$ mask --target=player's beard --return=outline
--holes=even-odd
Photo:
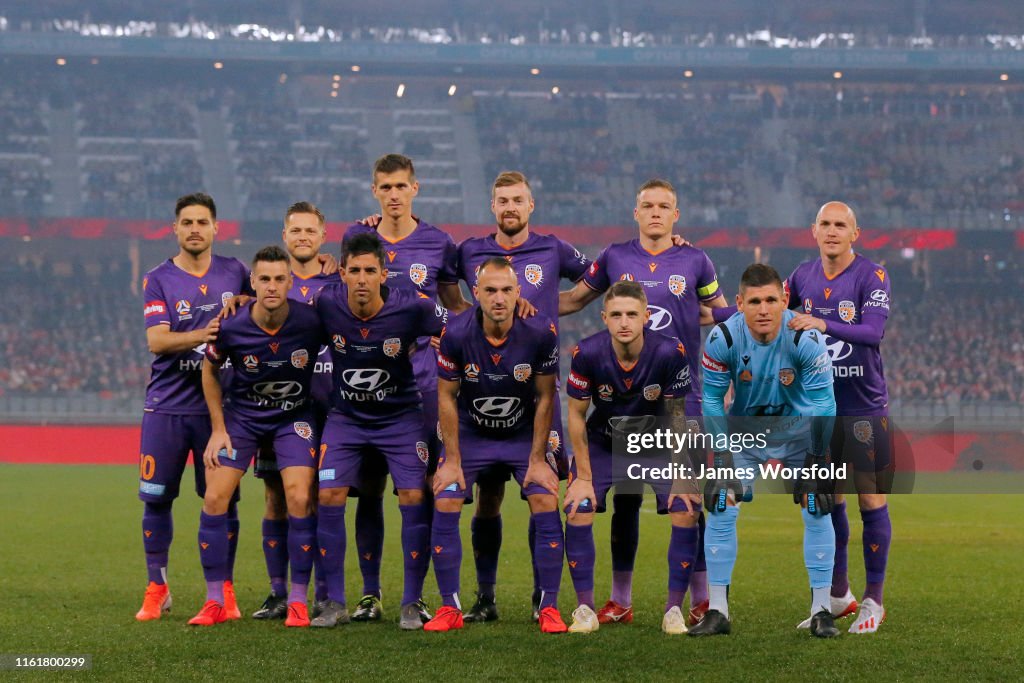
[[[185,252],[194,257],[198,257],[204,253],[210,248],[209,244],[204,243],[200,246],[195,243],[185,242],[182,246],[182,248]]]
[[[502,233],[511,238],[514,237],[523,231],[528,226],[528,222],[521,219],[515,223],[510,225],[505,223],[503,218],[502,220],[498,222],[498,228]]]

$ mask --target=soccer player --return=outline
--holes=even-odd
[[[147,390],[141,433],[139,497],[144,503],[142,530],[149,580],[142,607],[135,616],[140,621],[157,619],[172,606],[167,580],[168,555],[173,535],[172,504],[177,495],[189,452],[193,455],[196,494],[205,495],[204,468],[197,464],[210,437],[210,419],[202,395],[201,370],[205,345],[216,339],[221,324],[217,317],[225,301],[248,289],[247,267],[236,259],[216,256],[211,252],[217,231],[216,204],[208,194],[194,193],[177,199],[173,229],[179,248],[177,255],[148,272],[143,281],[145,304],[144,312],[148,347],[155,357]],[[228,618],[239,618],[231,577],[239,527],[236,507],[233,503],[228,508],[229,561],[224,590]]]
[[[694,351],[700,348],[701,305],[714,308],[728,305],[720,291],[714,266],[705,252],[685,243],[672,232],[680,214],[674,187],[665,179],[652,179],[641,185],[637,192],[634,216],[639,228],[639,237],[628,242],[613,244],[606,248],[591,265],[584,278],[571,290],[562,293],[559,308],[561,315],[576,312],[597,298],[618,280],[637,281],[644,286],[651,314],[649,328],[677,337],[687,350],[693,390],[686,397],[686,414],[695,426],[701,414],[700,364]],[[630,623],[632,619],[632,576],[639,539],[639,516],[642,496],[617,493],[613,498],[613,507],[611,540],[613,577],[611,597],[598,613],[600,623]],[[690,624],[696,623],[707,608],[707,583],[702,546],[698,540],[698,556],[690,582]]]
[[[886,499],[884,474],[891,465],[891,438],[887,407],[888,397],[879,347],[890,308],[891,284],[886,269],[852,250],[860,233],[854,212],[844,203],[833,201],[821,206],[812,229],[821,257],[798,266],[787,280],[791,307],[803,307],[788,324],[793,330],[815,330],[823,334],[832,358],[839,423],[833,433],[830,452],[834,462],[849,462],[853,468],[863,529],[863,554],[867,580],[858,615],[849,628],[849,633],[874,633],[885,618],[883,595],[885,572],[891,539],[891,526]],[[843,494],[838,493],[832,519],[836,534],[836,552],[831,594],[831,613],[837,618],[857,611],[857,602],[849,588],[847,553],[850,531]]]
[[[441,303],[452,312],[459,312],[471,306],[462,296],[455,271],[457,256],[455,243],[447,233],[413,215],[413,200],[419,189],[412,160],[400,154],[386,154],[375,162],[371,189],[380,206],[380,219],[371,226],[361,222],[348,227],[344,240],[359,234],[374,233],[386,244],[385,251],[389,288],[412,292]],[[360,569],[363,579],[363,595],[350,617],[354,621],[376,621],[382,618],[380,573],[384,534],[383,498],[387,473],[381,462],[371,463],[362,473],[356,510],[355,530]],[[437,369],[436,352],[425,335],[416,342],[412,360],[418,387],[423,396],[425,439],[435,463],[439,449],[437,433]]]
[[[503,257],[491,257],[481,265],[473,292],[480,305],[451,322],[442,336],[439,357],[439,407],[444,451],[433,480],[435,507],[431,541],[434,567],[443,603],[436,616],[423,627],[430,632],[463,628],[463,615],[459,595],[462,548],[458,522],[467,493],[482,469],[498,463],[511,469],[529,504],[536,531],[533,556],[540,575],[541,591],[539,621],[542,633],[562,633],[567,629],[556,607],[563,562],[563,531],[557,505],[558,471],[547,459],[559,356],[556,326],[543,315],[521,320],[514,313],[521,289],[512,265]]]
[[[604,512],[607,493],[613,484],[612,435],[624,419],[667,414],[673,417],[673,430],[678,434],[686,433],[685,397],[690,387],[690,370],[683,346],[676,338],[645,328],[650,316],[644,287],[636,282],[618,281],[605,294],[602,318],[608,329],[583,339],[574,350],[567,388],[569,398],[569,430],[577,476],[570,481],[564,503],[567,509],[566,554],[578,601],[569,632],[586,633],[598,630],[599,620],[594,610],[594,572],[595,550],[592,527],[594,511]],[[677,493],[656,489],[659,514],[670,514],[671,534],[668,552],[669,586],[661,630],[672,635],[687,633],[681,608],[697,552],[700,496],[696,489]],[[593,402],[594,410],[588,420],[587,413]]]
[[[528,179],[521,172],[507,171],[498,175],[492,186],[491,208],[497,223],[497,233],[483,237],[466,239],[458,248],[458,274],[471,288],[476,284],[478,271],[487,260],[497,257],[506,259],[514,268],[524,299],[534,306],[539,314],[557,323],[559,303],[559,283],[563,277],[577,282],[586,271],[590,261],[571,245],[555,236],[530,232],[529,221],[535,205]],[[478,501],[472,524],[472,541],[478,584],[477,601],[464,617],[471,622],[491,621],[498,618],[495,595],[498,560],[502,539],[502,522],[500,510],[510,472],[507,467],[497,466],[481,474],[478,480]],[[568,460],[564,447],[560,403],[556,400],[548,446],[549,460],[558,467],[563,479],[568,469]],[[538,607],[540,598],[539,569],[534,563],[534,592],[532,598],[535,621],[539,615]],[[532,516],[528,544],[534,549],[536,532]]]
[[[211,626],[226,621],[224,585],[228,560],[227,508],[244,473],[260,448],[273,448],[281,474],[288,511],[288,538],[292,579],[286,627],[308,627],[307,592],[316,546],[316,521],[310,513],[310,497],[319,439],[309,394],[315,359],[321,346],[322,335],[316,310],[307,305],[289,305],[287,293],[292,284],[288,255],[278,246],[269,246],[256,253],[250,278],[257,298],[222,323],[217,340],[207,344],[202,378],[203,389],[213,429],[203,456],[206,466],[207,486],[198,532],[200,556],[207,585],[207,601],[189,625]],[[233,366],[225,404],[218,368],[229,358]]]
[[[835,413],[832,368],[824,338],[817,332],[793,331],[787,326],[795,314],[787,310],[788,296],[776,271],[768,265],[753,264],[742,273],[737,301],[738,312],[710,332],[701,361],[704,369],[703,404],[706,427],[715,441],[714,466],[707,479],[703,500],[709,513],[704,541],[710,582],[710,607],[701,621],[688,632],[692,637],[730,633],[728,590],[738,548],[736,528],[740,502],[752,494],[753,469],[770,459],[780,460],[786,467],[805,467],[805,476],[795,483],[794,500],[803,507],[804,555],[812,592],[810,630],[817,637],[832,637],[840,634],[829,611],[829,591],[835,551],[835,534],[830,519],[834,482],[827,475],[826,454]],[[723,401],[731,383],[735,397],[728,414],[745,418],[743,433],[731,434]],[[750,437],[746,446],[734,436]],[[725,440],[737,448],[723,447]]]
[[[325,286],[314,300],[331,351],[333,366],[333,386],[330,411],[324,431],[319,476],[318,542],[330,597],[319,616],[312,620],[312,626],[331,627],[349,620],[345,605],[344,558],[346,546],[345,509],[349,488],[360,484],[360,467],[371,458],[384,459],[397,490],[402,521],[402,543],[405,579],[399,626],[405,630],[419,629],[429,618],[421,600],[423,582],[429,565],[430,507],[423,502],[429,450],[423,435],[422,397],[416,385],[409,353],[419,337],[440,335],[449,312],[426,297],[385,286],[388,276],[385,252],[376,234],[353,235],[342,247],[342,284]]]
[[[265,483],[265,511],[262,527],[264,557],[272,590],[261,607],[252,616],[258,619],[285,619],[288,610],[287,591],[287,572],[289,563],[288,518],[283,482],[272,449],[264,449],[257,456],[253,472]],[[290,300],[309,304],[324,285],[341,280],[333,268],[326,268],[321,259],[327,260],[320,250],[326,237],[324,216],[316,206],[308,202],[297,202],[288,208],[285,215],[282,239],[289,256],[292,284],[287,294]],[[311,395],[317,433],[321,434],[326,417],[331,387],[331,364],[328,348],[323,346],[315,361]],[[316,571],[316,605],[326,602],[326,584],[323,580],[322,571]],[[313,616],[318,613],[314,605]],[[316,555],[313,563],[319,563]]]

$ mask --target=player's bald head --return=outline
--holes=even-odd
[[[839,201],[829,201],[822,205],[816,215],[815,224],[820,224],[823,218],[828,218],[830,222],[842,219],[851,227],[856,227],[857,223],[855,213],[849,205]]]

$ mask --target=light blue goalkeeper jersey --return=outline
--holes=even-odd
[[[736,393],[728,415],[758,417],[747,425],[751,431],[766,432],[768,444],[780,444],[813,437],[815,443],[808,445],[817,453],[822,453],[829,436],[818,429],[811,435],[811,420],[795,418],[834,416],[836,412],[831,362],[823,335],[815,331],[794,331],[787,328],[794,312],[786,310],[783,314],[782,329],[772,342],[761,344],[753,338],[742,313],[738,312],[714,328],[707,338],[702,358],[704,415],[710,432],[716,435],[726,432],[725,418],[724,398],[731,382]]]

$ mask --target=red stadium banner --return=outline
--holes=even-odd
[[[0,237],[13,237],[17,238],[30,237],[34,239],[56,238],[73,239],[103,239],[131,237],[148,240],[163,240],[172,234],[172,225],[165,220],[141,220],[94,218],[51,218],[29,219],[8,218],[0,220]],[[218,239],[238,239],[241,235],[241,222],[221,220],[218,224]]]
[[[1024,249],[1024,230],[1016,231],[1016,249]]]

